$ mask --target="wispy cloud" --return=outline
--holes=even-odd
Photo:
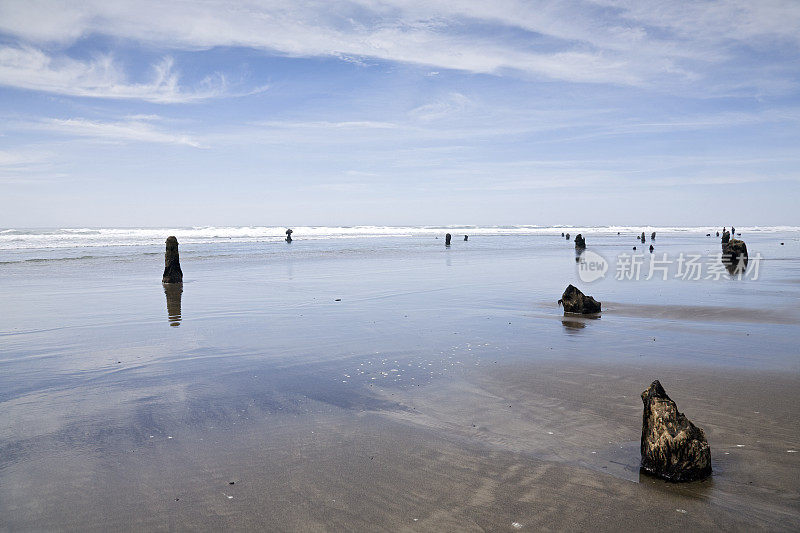
[[[180,85],[178,74],[174,71],[172,59],[168,57],[152,67],[152,77],[148,83],[131,83],[120,66],[108,55],[99,55],[90,60],[77,60],[64,55],[54,56],[30,46],[0,46],[0,85],[72,96],[95,97],[114,99],[135,99],[158,103],[183,103],[199,101],[226,94],[227,85],[224,77],[220,75],[209,76],[196,89],[188,90]]]
[[[474,104],[472,100],[466,96],[460,93],[450,93],[450,94],[433,102],[423,105],[413,109],[409,112],[410,116],[423,122],[441,119],[456,114],[462,113]]]
[[[48,154],[42,152],[20,151],[0,151],[0,167],[6,169],[15,169],[27,167],[32,164],[37,164],[47,159]]]
[[[353,120],[349,121],[337,121],[339,122],[327,121],[297,122],[277,121],[267,121],[257,122],[252,125],[259,127],[273,128],[280,129],[288,129],[329,130],[363,130],[386,129],[393,129],[399,127],[395,123],[380,121]]]
[[[96,121],[79,118],[60,119],[52,118],[16,125],[22,129],[28,129],[69,136],[80,137],[87,137],[102,142],[139,142],[178,145],[188,146],[198,148],[202,147],[199,141],[187,134],[172,133],[154,125],[152,115],[145,118],[128,118],[116,121]]]
[[[49,151],[36,148],[21,148],[14,150],[0,150],[0,183],[25,183],[50,181],[64,177],[66,174],[54,172],[53,154]]]

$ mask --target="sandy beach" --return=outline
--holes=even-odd
[[[443,239],[427,234],[304,240],[299,230],[292,245],[275,240],[182,242],[183,291],[166,291],[160,282],[164,244],[1,250],[0,262],[0,530],[272,530],[276,531],[685,530],[797,530],[800,526],[800,353],[796,347],[800,334],[800,238],[796,232],[743,230],[750,251],[764,256],[758,279],[616,280],[613,263],[605,279],[584,284],[577,275],[574,246],[556,234],[474,234],[445,250]],[[683,413],[704,430],[711,448],[713,475],[705,481],[677,484],[639,474],[642,391],[658,378]],[[702,231],[659,231],[657,253],[716,253],[720,244]],[[600,318],[564,316],[556,302],[569,282],[604,302]],[[635,233],[583,232],[590,248],[610,261],[632,249]]]

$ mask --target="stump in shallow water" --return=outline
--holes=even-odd
[[[582,249],[586,248],[586,245],[585,240],[582,236],[582,234],[577,234],[574,240],[576,250],[577,249]]]
[[[596,301],[593,297],[584,295],[579,289],[570,284],[562,294],[562,298],[558,301],[559,305],[563,305],[565,314],[567,312],[581,314],[592,314],[601,312],[601,303]]]
[[[644,406],[641,441],[641,471],[675,482],[700,480],[710,475],[712,470],[709,446],[703,431],[687,419],[685,415],[679,412],[675,403],[668,396],[658,380],[655,380],[641,395]]]
[[[445,244],[446,246],[450,246],[451,242],[451,238],[452,238],[451,234],[447,233],[445,236]]]
[[[748,253],[746,245],[743,240],[735,239],[731,239],[730,241],[722,245],[722,261],[729,273],[734,274],[743,274],[746,269],[748,262]]]
[[[182,278],[183,276],[179,261],[178,242],[176,236],[169,236],[166,241],[165,262],[165,269],[162,278],[162,283],[182,283]]]

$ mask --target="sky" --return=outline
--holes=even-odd
[[[800,0],[549,0],[302,0],[80,1],[0,0],[0,227],[296,225],[561,224],[584,225],[800,225]]]

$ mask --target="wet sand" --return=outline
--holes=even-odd
[[[611,302],[599,320],[565,316],[545,296],[575,276],[572,249],[495,247],[465,249],[418,251],[409,258],[400,252],[370,255],[367,251],[321,258],[298,241],[291,245],[303,255],[263,264],[257,256],[241,259],[235,280],[223,258],[183,260],[187,281],[179,294],[152,283],[149,262],[111,263],[96,284],[85,285],[87,273],[68,265],[24,281],[10,269],[0,290],[15,306],[0,335],[0,530],[180,530],[263,529],[284,531],[409,530],[667,529],[798,530],[800,521],[800,435],[798,323],[788,302],[796,301],[799,259],[784,260],[761,281],[735,285],[600,282],[586,291]],[[658,378],[683,412],[705,431],[712,451],[713,477],[699,483],[671,484],[638,474],[642,389]]]
[[[683,411],[704,428],[712,448],[714,475],[708,481],[675,485],[638,474],[639,388],[654,375],[653,369],[513,363],[478,372],[469,370],[422,387],[383,388],[358,403],[337,406],[336,396],[298,394],[296,388],[271,400],[257,399],[255,386],[248,401],[229,398],[207,406],[204,413],[168,413],[126,428],[103,425],[74,430],[69,443],[4,468],[4,527],[33,529],[166,529],[391,530],[514,529],[514,522],[526,529],[666,529],[701,528],[793,530],[800,522],[796,454],[786,452],[800,440],[795,397],[800,381],[775,375],[685,375],[672,369],[657,372]]]

